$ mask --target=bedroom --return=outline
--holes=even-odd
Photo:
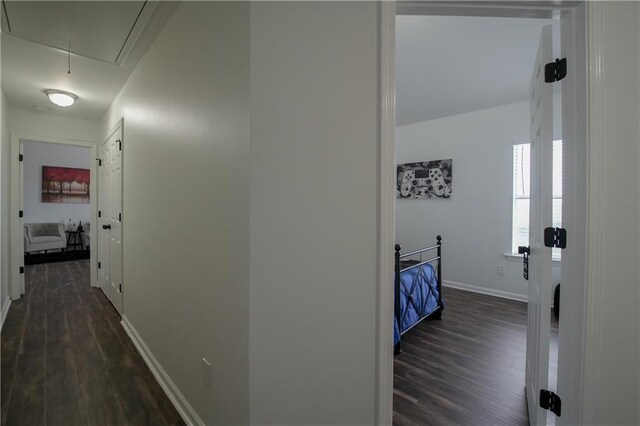
[[[530,105],[529,87],[542,27],[552,25],[555,58],[559,49],[559,20],[540,19],[399,15],[396,20],[396,161],[397,165],[396,236],[402,255],[440,244],[435,236],[442,236],[441,254],[433,250],[411,258],[419,262],[433,258],[434,274],[441,278],[442,317],[441,321],[422,321],[402,336],[403,351],[395,358],[394,422],[401,425],[429,422],[528,424],[524,387],[527,316],[527,282],[523,276],[523,261],[517,247],[528,245]],[[561,227],[562,161],[560,90],[557,84],[553,91],[554,115],[553,226]],[[549,387],[554,390],[557,359],[557,320],[551,318]],[[554,248],[552,274],[553,287],[560,281],[560,251]],[[501,408],[485,408],[493,397],[504,401]],[[428,319],[441,316],[427,310]],[[432,40],[447,39],[446,47]],[[401,312],[410,302],[402,301]],[[408,267],[403,256],[402,268]]]

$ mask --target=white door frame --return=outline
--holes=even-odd
[[[392,249],[395,243],[395,26],[396,14],[526,17],[551,18],[553,10],[561,10],[563,18],[563,55],[568,58],[571,83],[563,85],[563,112],[573,111],[573,123],[563,122],[563,137],[583,137],[585,153],[576,153],[575,170],[572,177],[564,180],[576,190],[566,220],[576,224],[574,229],[580,229],[580,224],[587,223],[587,199],[602,186],[603,174],[592,170],[594,159],[589,160],[589,152],[602,152],[605,140],[597,134],[604,116],[590,98],[599,94],[601,52],[597,48],[600,44],[601,32],[590,30],[590,23],[599,21],[600,7],[586,2],[537,2],[533,4],[510,2],[505,3],[476,1],[458,2],[401,2],[397,8],[394,0],[379,3],[379,79],[380,108],[379,113],[380,157],[378,264],[376,364],[375,376],[375,423],[379,425],[391,424],[393,413],[393,262]],[[581,419],[589,406],[596,406],[597,402],[588,397],[593,393],[582,391],[582,384],[592,375],[583,364],[587,331],[585,317],[586,305],[585,296],[590,285],[600,285],[601,281],[586,278],[596,272],[599,264],[586,264],[586,253],[590,246],[578,244],[569,244],[563,255],[563,288],[562,311],[572,313],[571,322],[564,316],[559,330],[560,335],[572,336],[572,348],[566,348],[565,356],[560,342],[558,389],[572,394],[572,404],[563,404],[563,413],[556,424],[572,424]],[[605,224],[601,215],[590,218],[581,241],[591,232],[602,232]],[[602,294],[592,290],[588,302],[590,310],[599,309]],[[585,182],[577,182],[582,175],[589,177]],[[598,207],[589,202],[589,209]],[[582,191],[577,190],[578,185],[583,185]],[[565,95],[569,95],[570,101],[565,100]],[[592,95],[587,94],[587,85]]]
[[[19,217],[19,212],[22,208],[21,202],[23,190],[20,178],[20,164],[19,157],[21,140],[32,140],[46,143],[86,147],[91,148],[91,158],[97,158],[97,144],[87,141],[18,133],[11,133],[11,140],[10,161],[11,167],[10,216],[9,220],[10,238],[9,252],[10,258],[10,299],[18,300],[23,292],[21,285],[20,267],[24,267],[24,243],[23,218]],[[91,223],[97,223],[97,189],[94,183],[90,192],[90,211]],[[90,255],[91,286],[97,286],[97,259],[95,250],[91,250]],[[97,176],[96,161],[90,161],[90,174],[92,183]],[[90,227],[90,241],[97,241],[96,225]]]

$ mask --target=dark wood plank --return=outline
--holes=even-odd
[[[404,352],[394,359],[394,425],[529,425],[524,388],[527,313],[526,304],[518,302],[447,288],[443,292],[445,307],[442,320],[425,321],[403,336]],[[552,317],[552,334],[551,352],[557,351],[557,321]],[[551,353],[551,373],[555,371],[555,358]],[[552,377],[549,384],[554,387],[555,383]]]
[[[178,425],[183,423],[179,415],[157,382],[120,324],[120,317],[99,289],[90,288],[89,260],[30,265],[26,267],[26,294],[12,305],[2,331],[2,369],[1,425],[121,425]]]

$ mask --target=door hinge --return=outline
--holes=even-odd
[[[98,262],[98,266],[97,266],[99,270],[101,267],[101,262]]]
[[[545,247],[565,249],[567,245],[567,231],[563,228],[559,228],[547,227],[544,231],[544,241]]]
[[[122,151],[122,141],[120,140],[115,141],[119,144],[119,151]]]
[[[554,62],[551,62],[545,65],[545,83],[552,83],[561,80],[566,77],[567,73],[567,59],[565,58],[561,59],[557,58]]]
[[[119,293],[122,293],[122,284],[119,284],[119,290],[118,288]]]
[[[23,154],[19,154],[18,158],[20,162],[24,161],[24,157]]]
[[[18,215],[21,219],[24,215],[24,214],[23,210],[19,210]]]
[[[119,222],[122,222],[122,213],[119,213]]]
[[[519,254],[523,254],[523,278],[528,281],[528,272],[529,260],[530,248],[527,246],[519,246],[518,248],[518,252]]]
[[[19,271],[20,274],[24,274],[25,270],[24,266],[20,266]]]
[[[561,399],[558,395],[551,391],[544,389],[540,389],[540,407],[546,410],[553,412],[556,416],[561,417]]]

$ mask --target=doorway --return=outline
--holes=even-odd
[[[91,273],[90,286],[96,286],[96,250],[91,250],[91,243],[96,241],[96,229],[91,226],[96,216],[96,197],[91,185],[91,177],[96,176],[95,160],[98,151],[92,142],[30,135],[11,134],[11,199],[10,234],[11,241],[10,298],[17,301],[25,292],[25,262],[56,261],[89,256],[89,266]]]
[[[38,141],[22,140],[23,184],[23,215],[25,234],[25,266],[29,265],[90,258],[90,234],[91,211],[90,200],[90,179],[91,149],[87,147],[46,143]]]
[[[393,103],[384,100],[393,100],[395,93],[394,71],[390,69],[389,64],[394,62],[395,46],[390,40],[394,40],[395,32],[395,22],[391,22],[395,17],[396,12],[392,6],[382,6],[381,44],[382,48],[381,63],[382,84],[381,89],[382,100],[381,121],[382,144],[381,149],[383,180],[381,186],[382,191],[381,206],[381,270],[380,297],[384,315],[380,316],[379,329],[381,333],[380,362],[380,373],[378,377],[380,402],[378,414],[380,419],[390,419],[390,390],[385,386],[389,383],[390,355],[383,346],[389,341],[385,331],[389,326],[384,323],[392,317],[393,308],[393,293],[384,277],[390,277],[393,263],[387,256],[386,246],[392,247],[396,241],[390,228],[394,221],[393,214],[386,213],[394,198],[384,193],[393,194],[395,187],[395,165],[393,160],[394,130],[392,124],[395,114]],[[586,24],[583,4],[574,2],[557,6],[550,3],[538,4],[535,9],[529,9],[527,5],[511,2],[503,6],[464,3],[460,2],[451,6],[441,2],[431,2],[427,4],[410,3],[399,5],[398,14],[459,16],[487,16],[551,18],[555,16],[563,21],[562,29],[563,41],[561,57],[568,57],[570,63],[575,64],[575,69],[581,69],[579,62],[587,63],[581,54],[585,48],[583,37],[574,36],[584,30]],[[584,82],[575,76],[582,72],[571,70],[569,79],[562,84],[563,99],[565,93],[569,94],[561,107],[565,117],[562,134],[564,141],[565,164],[575,167],[575,162],[569,158],[575,158],[578,148],[575,139],[576,132],[585,125],[584,114],[577,107],[586,105],[586,99],[576,89]],[[564,203],[563,208],[563,217],[567,218],[565,226],[570,226],[576,215],[584,214],[576,211],[575,198],[569,203]],[[560,326],[559,350],[562,358],[563,346],[563,326],[566,332],[577,323],[569,320]],[[568,178],[564,183],[565,193],[577,186],[575,177],[568,174]],[[579,260],[571,257],[569,261],[571,269],[582,266]],[[560,361],[558,381],[563,381],[562,363]],[[576,351],[576,348],[564,348],[566,352]],[[569,265],[563,263],[563,270]]]
[[[44,251],[57,261],[74,255],[78,248],[85,250],[87,246],[93,247],[89,251],[90,286],[100,287],[119,314],[123,315],[122,240],[122,172],[123,120],[120,120],[106,141],[99,146],[91,142],[49,137],[12,134],[11,189],[11,206],[10,235],[11,241],[10,296],[12,300],[18,300],[25,292],[25,250],[34,251],[34,257]],[[83,149],[89,152],[88,159],[89,182],[81,183],[87,188],[71,187],[71,185],[79,185],[77,173],[66,183],[46,182],[48,193],[46,197],[70,197],[74,199],[65,200],[57,199],[52,201],[77,201],[77,198],[88,199],[88,214],[90,219],[81,224],[82,220],[74,216],[56,220],[50,223],[51,227],[59,225],[61,243],[56,246],[46,247],[41,250],[34,250],[34,247],[25,247],[29,242],[26,236],[25,225],[33,212],[25,212],[25,145],[36,142],[54,148]],[[38,197],[42,197],[41,193],[45,180],[36,179]],[[43,168],[48,166],[38,164],[35,169],[42,178]],[[84,192],[89,193],[72,196],[62,192]],[[52,194],[55,190],[62,191],[59,195]],[[33,180],[32,176],[28,176],[29,181]]]

